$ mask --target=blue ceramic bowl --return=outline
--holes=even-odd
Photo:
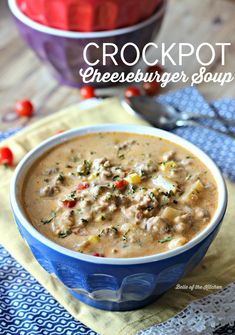
[[[83,58],[83,51],[87,44],[94,42],[98,44],[99,49],[92,47],[87,56],[90,62],[94,62],[98,60],[101,62],[103,57],[102,47],[104,43],[113,43],[117,46],[119,50],[127,43],[131,42],[136,44],[141,53],[145,45],[155,39],[160,30],[165,13],[167,0],[162,0],[160,5],[151,17],[135,25],[128,27],[109,31],[89,32],[84,33],[80,32],[73,32],[51,28],[38,23],[32,20],[22,13],[18,7],[15,0],[8,0],[10,10],[15,18],[17,26],[23,38],[29,46],[46,66],[52,74],[60,83],[75,87],[81,87],[83,84],[82,78],[79,73],[79,69],[86,69],[88,66]],[[128,73],[133,70],[131,66],[126,65],[122,60],[120,54],[116,56],[118,66],[114,65],[110,58],[105,66],[99,64],[92,67],[102,73],[107,72],[112,73],[116,72],[121,73],[121,72]],[[133,63],[136,58],[136,52],[134,48],[127,48],[126,55],[128,63]],[[92,82],[91,85],[98,87],[109,86],[111,83],[102,83]]]
[[[225,213],[227,202],[227,191],[221,173],[211,159],[195,146],[179,137],[170,133],[155,128],[139,126],[121,125],[100,125],[96,126],[74,129],[50,138],[28,153],[17,167],[11,182],[11,203],[14,216],[21,234],[28,244],[37,260],[45,270],[59,279],[76,298],[85,303],[97,308],[117,311],[130,310],[142,307],[151,302],[175,285],[183,275],[190,271],[200,262],[217,233]],[[98,132],[114,132],[112,131],[154,135],[169,140],[187,149],[204,162],[215,178],[219,192],[218,207],[209,225],[200,233],[184,246],[160,254],[135,258],[100,258],[72,251],[62,247],[51,241],[39,233],[29,222],[25,216],[21,201],[22,186],[27,175],[27,172],[35,161],[48,150],[65,141],[84,134]]]

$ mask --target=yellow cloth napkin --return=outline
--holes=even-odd
[[[43,270],[34,258],[26,244],[19,234],[12,217],[9,200],[9,185],[13,170],[0,167],[0,179],[1,183],[0,192],[0,242],[22,266],[32,274],[54,297],[70,313],[77,319],[102,335],[132,335],[138,331],[156,323],[162,322],[178,312],[194,299],[199,298],[214,292],[210,287],[208,289],[180,290],[173,288],[154,303],[140,310],[128,312],[106,312],[88,306],[80,302],[70,295],[62,284]],[[45,118],[21,131],[14,136],[4,141],[4,144],[10,146],[14,152],[17,163],[25,153],[59,129],[68,129],[90,124],[107,123],[120,123],[143,124],[146,123],[126,113],[117,99],[107,99],[98,106],[87,111],[81,110],[78,104],[53,115]],[[235,185],[227,182],[229,197],[228,209],[221,229],[216,239],[213,243],[204,259],[196,269],[181,280],[180,285],[215,285],[223,287],[235,280],[235,268],[234,264],[235,246],[235,214],[234,210],[235,196]]]

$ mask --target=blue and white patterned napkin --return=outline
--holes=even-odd
[[[235,182],[235,139],[219,133],[199,127],[182,127],[174,130],[174,133],[186,139],[196,145],[211,157],[222,171],[226,177]],[[176,107],[181,111],[186,112],[193,112],[211,116],[215,115],[214,108],[220,116],[229,119],[235,120],[235,99],[224,99],[218,100],[209,104],[205,100],[195,88],[186,88],[179,91],[173,92],[158,98],[160,102],[169,104]],[[206,124],[217,129],[226,130],[224,126],[219,122],[211,121],[202,121]],[[229,131],[235,131],[234,127],[229,127]]]
[[[44,288],[7,253],[4,249],[0,247],[0,335],[96,335],[96,333],[77,321],[61,306],[51,296]],[[218,165],[226,176],[235,182],[235,140],[223,135],[205,129],[192,127],[174,129],[174,133],[192,142],[206,152]],[[160,102],[170,104],[185,112],[195,112],[210,115],[214,115],[213,109],[194,88],[185,88],[185,89],[167,94],[158,98]],[[219,114],[224,117],[230,119],[235,119],[235,100],[231,99],[222,99],[212,103],[211,106],[216,108]],[[19,128],[0,133],[0,140],[10,136],[21,128]],[[220,123],[213,122],[211,125],[223,129]],[[227,328],[216,333],[217,334],[222,334],[227,332]],[[229,328],[231,334],[235,333],[235,328]]]

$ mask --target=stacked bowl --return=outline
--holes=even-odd
[[[19,31],[27,43],[47,67],[56,79],[61,83],[76,87],[83,86],[82,78],[79,73],[79,69],[85,69],[90,66],[85,62],[83,52],[85,47],[90,43],[96,43],[97,47],[89,49],[87,57],[90,63],[98,63],[94,67],[101,72],[120,73],[122,72],[127,73],[132,70],[132,67],[124,63],[119,54],[115,55],[118,66],[113,63],[111,57],[109,62],[105,66],[102,64],[103,54],[103,43],[110,43],[115,44],[119,50],[127,43],[135,43],[141,53],[146,43],[153,41],[160,29],[165,12],[167,0],[148,0],[147,2],[142,0],[49,0],[8,0],[10,9],[15,18]],[[136,58],[136,49],[128,49],[128,63],[132,63]],[[102,84],[93,82],[93,86],[102,86]]]

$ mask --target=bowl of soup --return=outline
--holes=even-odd
[[[226,188],[221,173],[213,161],[199,149],[187,141],[171,133],[151,127],[124,125],[99,125],[71,130],[50,138],[28,153],[16,168],[11,184],[11,204],[15,220],[21,234],[29,246],[36,259],[45,270],[59,279],[73,295],[81,301],[94,307],[109,310],[129,310],[142,307],[154,300],[172,287],[201,261],[218,231],[226,210],[227,200]]]

